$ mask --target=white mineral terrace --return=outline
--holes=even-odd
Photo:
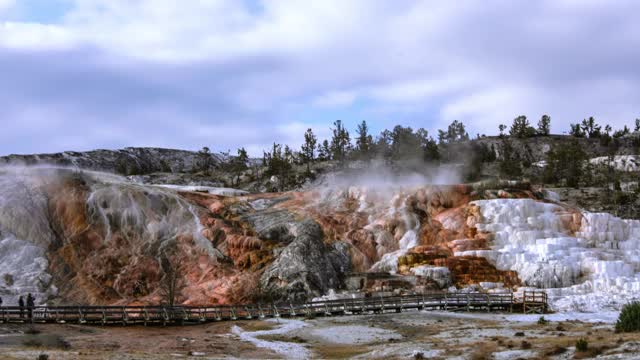
[[[500,270],[515,270],[525,285],[547,289],[551,304],[558,311],[579,311],[590,312],[619,309],[624,304],[634,299],[640,299],[640,220],[624,220],[605,213],[583,213],[580,228],[573,236],[568,228],[567,213],[561,206],[527,199],[498,199],[473,202],[481,208],[482,218],[477,225],[478,231],[488,231],[496,234],[491,249],[459,252],[455,255],[472,255],[485,257]]]

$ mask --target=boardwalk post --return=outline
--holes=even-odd
[[[487,312],[490,312],[491,308],[491,299],[489,294],[487,292],[486,296],[487,306]]]
[[[444,310],[447,311],[448,307],[448,291],[445,291],[444,296]]]
[[[470,310],[470,298],[469,293],[466,293],[466,311],[469,312]]]
[[[523,296],[523,313],[527,314],[527,292],[525,289]]]

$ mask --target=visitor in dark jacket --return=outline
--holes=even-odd
[[[19,299],[18,303],[20,310],[20,318],[23,318],[24,316],[24,308],[25,304],[22,296],[20,296]]]
[[[30,292],[27,297],[28,316],[29,319],[32,319],[33,312],[33,308],[35,304],[35,299]]]

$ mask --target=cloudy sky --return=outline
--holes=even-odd
[[[640,116],[640,1],[624,0],[473,1],[337,0],[307,1],[281,0],[0,0],[0,154],[147,146],[198,149],[205,145],[219,151],[244,146],[256,155],[274,141],[298,145],[306,128],[311,127],[322,137],[328,136],[330,123],[341,118],[351,129],[365,119],[376,133],[395,124],[423,127],[433,133],[457,118],[467,124],[471,133],[495,134],[499,123],[509,123],[516,115],[525,114],[535,123],[544,112],[552,115],[552,132],[563,133],[570,123],[591,115],[618,128]]]

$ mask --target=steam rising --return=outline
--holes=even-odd
[[[312,189],[328,189],[335,190],[353,187],[363,188],[380,191],[389,191],[418,188],[430,185],[452,185],[461,183],[461,170],[459,166],[452,165],[432,166],[422,164],[419,168],[407,169],[408,168],[395,169],[379,161],[372,163],[371,167],[350,169],[340,172],[333,172],[323,176],[309,187]]]

